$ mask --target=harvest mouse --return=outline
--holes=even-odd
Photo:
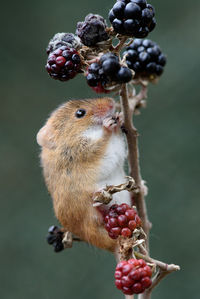
[[[41,148],[41,161],[44,176],[47,187],[52,197],[55,214],[65,230],[69,231],[79,237],[80,239],[100,248],[115,251],[116,241],[110,238],[105,230],[102,215],[98,209],[93,206],[93,193],[107,185],[120,184],[124,179],[125,174],[123,168],[126,155],[126,150],[123,135],[121,131],[121,126],[122,122],[120,113],[115,113],[115,103],[113,99],[107,98],[89,99],[68,101],[56,109],[50,116],[46,123],[40,130],[37,135],[37,141]],[[128,191],[123,191],[114,195],[111,204],[124,202],[130,204],[130,196]]]

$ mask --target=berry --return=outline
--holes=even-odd
[[[160,76],[163,73],[164,67],[166,63],[166,57],[161,51],[160,47],[154,42],[148,39],[143,40],[139,39],[135,39],[133,43],[128,47],[126,49],[125,53],[126,57],[126,61],[129,68],[134,70],[135,72],[135,78],[141,77],[142,78],[152,78]]]
[[[141,17],[141,11],[142,13],[140,6],[133,2],[131,2],[127,4],[125,8],[124,14],[127,19],[136,19]]]
[[[117,33],[124,34],[125,34],[124,26],[123,25],[123,21],[116,18],[115,18],[112,23],[112,25],[114,29]]]
[[[62,242],[63,238],[63,234],[65,234],[58,228],[60,227],[55,226],[51,226],[48,231],[48,235],[47,235],[46,239],[49,245],[53,245],[54,249],[55,252],[59,252],[63,250],[64,248],[64,246]]]
[[[132,72],[126,67],[122,67],[120,64],[118,56],[112,53],[109,52],[103,55],[102,55],[98,63],[93,63],[89,66],[87,70],[86,79],[88,84],[95,92],[100,93],[108,93],[109,91],[110,90],[106,90],[106,86],[112,84],[112,83],[116,84],[120,84],[128,82],[132,79]]]
[[[80,57],[78,53],[74,48],[70,48],[66,46],[63,46],[51,52],[50,53],[47,60],[46,69],[49,74],[52,78],[57,79],[61,81],[66,81],[75,77],[80,70],[81,68],[81,61]]]
[[[107,213],[104,217],[105,224],[105,228],[108,232],[109,236],[114,239],[116,239],[121,235],[125,237],[130,238],[131,237],[133,232],[136,228],[141,227],[141,221],[135,210],[128,205],[126,204],[123,204],[119,205],[115,205],[111,206]]]
[[[85,17],[85,18],[84,22],[78,22],[77,27],[76,33],[79,37],[84,45],[89,46],[94,46],[99,42],[106,41],[109,37],[106,31],[107,24],[103,17],[99,15],[95,14],[90,14]]]
[[[58,33],[54,35],[54,36],[50,41],[48,45],[46,50],[47,54],[48,54],[61,47],[64,46],[71,48],[73,48],[77,50],[81,48],[81,46],[82,46],[79,38],[73,34],[71,33]]]
[[[98,85],[97,78],[95,75],[96,74],[90,73],[88,73],[87,77],[87,81],[88,85],[92,87],[96,87]]]
[[[121,67],[117,73],[116,76],[118,82],[123,83],[129,82],[132,78],[132,73],[130,69],[126,67]]]
[[[55,253],[56,252],[59,252],[63,250],[64,248],[64,246],[62,242],[58,242],[53,244],[54,248]]]
[[[102,64],[102,69],[103,67],[104,74],[112,77],[112,74],[116,72],[120,69],[120,66],[119,61],[112,59],[106,59]]]
[[[99,82],[97,86],[91,88],[97,93],[109,93],[109,91],[104,88],[100,82]]]
[[[107,60],[109,59],[114,60],[118,62],[119,62],[119,60],[118,56],[117,56],[114,54],[110,52],[105,53],[107,54],[102,55],[100,59],[100,63],[102,63]]]
[[[123,228],[121,231],[121,235],[125,237],[129,237],[128,238],[132,236],[132,232],[131,229],[127,228]]]
[[[116,33],[118,33],[132,37],[141,38],[145,37],[154,29],[156,25],[156,21],[154,17],[155,15],[155,11],[152,5],[148,4],[146,0],[118,0],[110,11],[108,16],[111,23]]]
[[[138,259],[131,259],[127,261],[120,261],[116,267],[115,274],[115,284],[118,289],[122,290],[123,293],[127,295],[139,294],[144,292],[144,290],[150,287],[152,283],[151,279],[152,273],[151,268],[147,265],[145,261],[141,259],[137,260]]]
[[[124,10],[126,6],[124,2],[120,1],[119,1],[114,4],[116,5],[114,5],[112,10],[115,17],[119,19],[123,19],[124,15]]]

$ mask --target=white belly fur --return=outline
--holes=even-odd
[[[126,149],[124,140],[122,135],[114,134],[113,134],[107,147],[107,149],[103,157],[102,162],[100,166],[99,179],[98,177],[97,187],[100,189],[106,187],[106,185],[117,185],[125,182],[126,181],[125,177],[125,173],[123,168],[125,159],[126,157]],[[109,205],[108,206],[115,204],[119,204],[124,203],[131,204],[130,195],[128,191],[123,191],[113,195],[113,199]]]

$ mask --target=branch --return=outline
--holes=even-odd
[[[127,182],[119,185],[113,185],[107,186],[104,188],[94,193],[93,197],[95,198],[93,199],[94,203],[93,206],[98,206],[102,204],[109,204],[112,199],[112,195],[119,192],[126,190],[130,192],[130,191],[134,191],[137,192],[138,190],[136,186],[135,182],[133,178],[127,176]]]
[[[180,270],[180,267],[177,265],[171,264],[167,264],[158,260],[152,258],[146,255],[144,255],[138,252],[134,252],[135,256],[141,259],[143,259],[148,262],[151,263],[155,264],[157,266],[164,272],[168,272],[170,273],[174,271]]]
[[[133,94],[129,95],[129,104],[131,112],[135,114],[139,114],[138,113],[139,108],[144,107],[146,107],[146,103],[145,99],[147,98],[147,90],[148,82],[140,82],[141,87],[140,91],[137,95]]]
[[[150,263],[152,263],[159,267],[159,269],[154,277],[152,281],[152,285],[142,294],[139,297],[139,299],[150,299],[151,297],[152,290],[157,286],[164,277],[173,272],[178,271],[180,270],[180,266],[172,264],[167,264],[160,261],[154,259],[146,255],[144,255],[138,252],[134,252],[135,256],[139,258],[141,258]]]
[[[122,36],[118,35],[117,38],[119,39],[119,43],[114,47],[112,48],[114,49],[112,49],[114,53],[119,54],[122,48],[123,48],[126,41],[128,37],[126,36]]]
[[[134,194],[134,201],[133,205],[135,204],[137,208],[138,212],[143,224],[143,228],[147,236],[146,244],[147,250],[149,247],[148,236],[151,225],[148,219],[147,211],[144,196],[144,189],[142,185],[142,181],[140,171],[139,161],[138,144],[138,134],[137,130],[133,124],[132,117],[133,114],[131,110],[129,105],[129,101],[127,93],[127,88],[126,84],[123,84],[121,89],[120,96],[121,104],[124,117],[124,126],[127,140],[128,148],[128,158],[129,162],[130,176],[134,178],[136,185],[139,189],[139,192],[136,194]]]
[[[71,232],[67,231],[66,231],[63,236],[62,242],[64,246],[64,249],[71,248],[73,244],[74,240],[75,241],[81,242],[82,240],[79,238],[73,235]]]

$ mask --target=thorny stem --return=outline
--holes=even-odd
[[[133,252],[138,258],[142,258],[147,261],[153,263],[159,267],[159,269],[156,274],[152,282],[151,287],[147,289],[144,293],[139,295],[137,299],[151,299],[151,294],[154,287],[168,274],[174,271],[180,270],[179,266],[173,264],[169,265],[165,263],[156,260],[149,257],[149,231],[151,227],[151,223],[149,221],[146,207],[144,186],[142,184],[142,180],[140,170],[139,160],[138,139],[138,133],[135,127],[132,119],[137,105],[143,98],[146,98],[147,91],[146,84],[142,84],[142,88],[139,96],[133,96],[129,98],[127,90],[127,85],[123,83],[120,93],[120,98],[122,110],[124,117],[124,130],[126,134],[127,141],[128,147],[128,156],[130,176],[134,178],[136,185],[139,189],[138,193],[131,194],[134,196],[132,204],[136,205],[138,212],[143,224],[143,228],[145,233],[147,237],[145,242],[146,248],[142,246],[138,246],[140,252]],[[126,297],[127,299],[130,297]]]
[[[147,236],[146,245],[147,250],[149,249],[149,245],[148,238],[149,232],[151,225],[148,219],[147,211],[144,196],[144,190],[142,185],[142,181],[140,171],[139,161],[138,142],[138,133],[133,123],[132,117],[133,115],[133,111],[134,110],[130,109],[126,83],[123,84],[120,92],[120,97],[122,109],[124,117],[124,126],[126,134],[127,141],[128,147],[128,156],[129,164],[130,176],[133,177],[140,191],[136,194],[134,194],[134,200],[133,204],[135,204],[137,208],[138,212],[143,224],[143,228]]]
[[[143,259],[148,262],[151,263],[155,264],[156,265],[160,268],[160,270],[164,272],[168,272],[170,273],[174,271],[180,270],[180,267],[176,265],[172,264],[167,264],[158,260],[152,258],[146,255],[144,255],[138,252],[134,252],[135,256],[137,256],[139,258]],[[151,287],[152,289],[152,286]]]
[[[140,92],[136,95],[131,95],[130,93],[129,99],[129,103],[130,109],[132,113],[138,114],[136,110],[137,110],[137,106],[139,105],[144,107],[146,106],[146,102],[143,100],[147,98],[147,84],[142,84],[141,82],[141,88]]]
[[[173,272],[180,270],[180,267],[176,265],[172,264],[168,265],[156,260],[149,258],[149,260],[150,260],[159,266],[159,269],[154,277],[152,281],[152,285],[142,294],[137,298],[140,299],[150,299],[151,297],[152,290],[157,286],[164,277]]]
[[[143,228],[147,236],[146,243],[146,247],[149,252],[149,237],[150,223],[148,219],[147,211],[144,196],[144,192],[142,188],[142,182],[141,178],[139,162],[138,139],[138,133],[133,123],[133,113],[134,109],[130,110],[129,101],[127,90],[127,85],[123,83],[120,93],[120,99],[123,113],[124,117],[124,126],[126,134],[127,141],[128,147],[128,152],[129,168],[130,174],[135,180],[136,184],[139,188],[139,192],[136,194],[134,194],[134,202],[131,204],[135,204],[137,208],[139,216],[140,216],[143,224]],[[147,299],[146,297],[142,299]]]

